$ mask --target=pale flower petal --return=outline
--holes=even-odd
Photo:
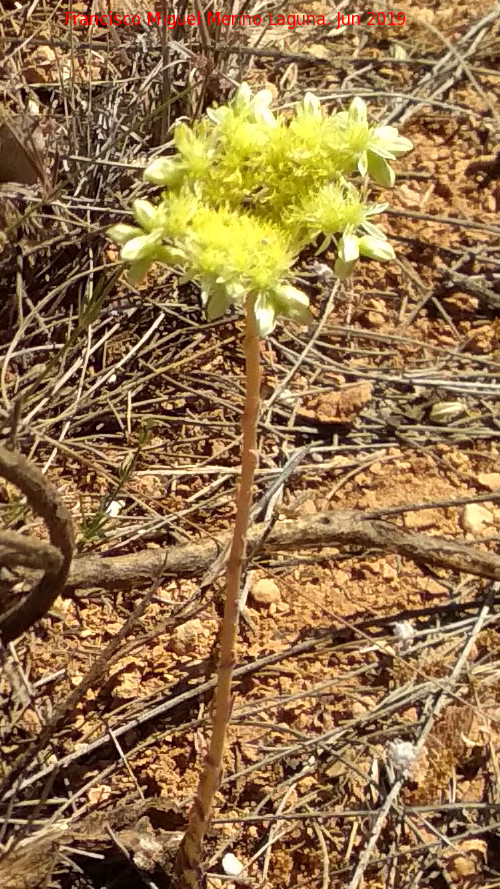
[[[344,262],[349,263],[356,261],[359,256],[359,248],[358,244],[359,238],[352,234],[345,234],[340,240],[338,248],[338,255]]]
[[[156,209],[148,200],[138,199],[132,203],[133,214],[138,224],[147,231],[151,231],[154,227],[157,215]]]
[[[221,123],[227,115],[229,113],[229,109],[225,106],[221,106],[216,108],[207,108],[205,113],[207,117],[212,123],[217,125]]]
[[[269,127],[273,128],[277,126],[276,120],[272,112],[267,108],[263,106],[257,106],[254,110],[254,116],[256,121],[264,124]]]
[[[349,107],[348,112],[349,121],[352,122],[365,124],[367,121],[367,106],[363,99],[359,97],[355,97],[352,101]]]
[[[370,146],[371,150],[376,150],[375,145],[379,146],[380,151],[384,150],[385,154],[381,155],[386,157],[395,156],[405,153],[413,149],[413,143],[408,139],[399,135],[397,128],[392,126],[377,126],[374,130]]]
[[[247,83],[243,82],[239,87],[235,95],[233,102],[235,109],[239,110],[249,106],[251,102],[252,98],[252,93],[251,89]]]
[[[108,237],[117,244],[121,246],[125,245],[129,241],[143,235],[142,229],[125,224],[120,223],[110,227],[107,231]]]
[[[306,92],[303,101],[303,106],[305,111],[312,116],[319,117],[321,116],[321,104],[319,99],[314,93],[310,92]]]
[[[395,176],[394,172],[385,159],[370,150],[368,153],[368,172],[372,180],[379,185],[383,187],[393,187],[395,180]]]
[[[364,212],[365,218],[373,215],[377,215],[384,212],[389,206],[387,202],[372,204],[367,207]]]
[[[368,160],[367,153],[368,152],[364,151],[359,154],[357,165],[358,171],[361,176],[365,176],[368,171]]]
[[[360,238],[358,242],[359,253],[364,256],[383,261],[393,260],[395,256],[394,250],[390,243],[386,240],[385,240],[367,235]]]
[[[273,99],[273,95],[270,89],[262,89],[256,93],[251,104],[255,107],[269,107],[272,103]]]
[[[382,240],[387,240],[385,233],[377,226],[365,219],[361,226],[365,233],[373,237],[378,238]]]
[[[274,329],[276,322],[276,314],[275,309],[270,300],[260,295],[256,300],[254,310],[259,336],[264,337],[268,336]]]
[[[155,233],[134,238],[130,240],[122,247],[121,254],[121,259],[129,262],[133,262],[147,258],[153,258],[154,252],[158,244],[158,237]]]

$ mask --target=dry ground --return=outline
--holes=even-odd
[[[1,428],[52,480],[74,517],[78,557],[132,555],[211,539],[231,528],[242,397],[241,320],[204,323],[197,293],[158,271],[136,292],[127,287],[103,230],[126,214],[132,194],[146,193],[137,171],[165,139],[172,122],[230,94],[234,80],[273,85],[282,104],[313,88],[331,108],[362,94],[377,118],[395,123],[416,149],[397,165],[399,176],[384,222],[399,256],[390,266],[365,264],[353,280],[339,288],[310,255],[303,263],[316,321],[310,330],[283,328],[262,345],[264,384],[256,521],[309,520],[324,511],[350,508],[410,532],[442,537],[495,554],[500,529],[500,335],[499,8],[488,2],[357,3],[363,23],[340,32],[323,27],[221,29],[215,55],[197,28],[177,29],[165,40],[157,29],[68,28],[57,2],[6,2],[0,16],[0,81],[6,121],[0,131],[0,225],[3,229],[0,400]],[[251,553],[226,769],[207,849],[208,886],[226,886],[220,858],[231,850],[246,867],[238,883],[253,887],[473,889],[500,885],[500,777],[497,760],[500,743],[498,585],[442,563],[407,558],[390,537],[383,549],[360,544],[258,548]],[[142,834],[181,829],[204,757],[221,583],[202,584],[204,571],[193,565],[181,575],[160,577],[141,616],[111,645],[148,589],[144,579],[70,587],[45,618],[4,650],[1,682],[2,812],[0,883],[3,889],[128,887],[154,884],[129,864]],[[44,530],[14,487],[0,485],[1,524],[41,536]],[[393,764],[396,739],[416,745],[420,753],[407,776]],[[367,27],[370,11],[405,11],[405,25]],[[327,3],[289,4],[285,11],[333,14]],[[3,570],[7,596],[22,594],[23,580]],[[51,719],[56,723],[33,756],[33,744]],[[457,403],[443,422],[435,405]],[[12,162],[22,186],[10,183]],[[57,712],[72,692],[72,706]]]

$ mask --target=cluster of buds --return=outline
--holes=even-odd
[[[361,255],[381,260],[391,260],[395,254],[382,231],[370,219],[385,210],[386,204],[367,204],[364,197],[366,179],[388,188],[394,184],[394,173],[388,162],[411,149],[413,145],[392,126],[370,126],[364,101],[355,97],[348,110],[326,115],[317,97],[309,92],[290,115],[272,113],[272,92],[263,89],[254,95],[244,83],[228,105],[208,110],[204,118],[190,127],[182,121],[175,126],[173,142],[177,153],[156,159],[145,169],[144,180],[165,189],[158,204],[136,199],[132,208],[136,225],[114,225],[108,236],[121,246],[121,258],[130,264],[129,279],[136,284],[142,280],[153,263],[160,262],[178,270],[183,279],[195,281],[201,289],[203,303],[210,320],[221,316],[232,306],[241,307],[249,293],[253,295],[259,335],[267,336],[274,328],[278,316],[290,317],[300,323],[310,323],[307,295],[291,283],[293,268],[303,247],[319,243],[318,253],[331,246],[336,254],[334,273],[343,280],[351,273]]]

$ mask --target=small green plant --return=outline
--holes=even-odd
[[[384,188],[394,185],[394,173],[389,162],[413,147],[394,127],[370,125],[364,100],[355,97],[347,110],[326,115],[317,97],[310,93],[289,113],[273,114],[271,92],[263,89],[254,95],[244,83],[228,105],[208,110],[202,120],[192,126],[179,122],[174,131],[175,154],[154,160],[143,173],[146,182],[166,188],[157,204],[137,199],[132,207],[136,225],[114,225],[108,235],[121,246],[121,258],[130,264],[129,277],[134,285],[142,280],[153,263],[160,262],[176,269],[183,280],[197,282],[208,319],[220,318],[231,306],[246,311],[245,355],[246,369],[245,403],[242,418],[241,472],[232,545],[227,563],[225,608],[220,631],[220,652],[209,750],[184,838],[178,852],[170,885],[176,889],[199,889],[202,879],[203,840],[208,826],[213,799],[219,785],[227,729],[231,712],[231,684],[238,627],[238,604],[258,451],[257,430],[260,400],[259,340],[272,332],[280,316],[306,325],[312,321],[307,295],[293,284],[295,263],[306,245],[316,245],[318,253],[329,248],[335,252],[334,273],[343,280],[352,272],[361,255],[385,261],[395,257],[384,233],[371,220],[385,209],[387,204],[367,202],[369,180]]]
[[[80,539],[77,545],[78,552],[89,542],[105,539],[106,530],[113,507],[119,504],[118,498],[129,481],[133,478],[136,465],[142,451],[149,441],[149,431],[148,427],[139,430],[136,448],[128,454],[116,471],[116,480],[110,491],[102,496],[98,507],[95,512],[87,515],[82,498],[80,502],[82,517],[80,528]]]

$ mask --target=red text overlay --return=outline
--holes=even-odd
[[[368,11],[361,13],[334,12],[327,21],[324,15],[302,14],[278,15],[270,13],[263,15],[229,15],[207,12],[204,17],[208,25],[221,25],[227,27],[241,26],[246,27],[257,26],[280,27],[292,30],[298,27],[308,25],[324,26],[336,30],[351,26],[365,25],[369,27],[384,26],[402,26],[405,22],[405,13],[401,11]],[[66,24],[83,27],[94,25],[109,26],[107,25],[124,26],[155,25],[173,29],[179,26],[196,26],[201,24],[201,13],[180,16],[172,14],[156,12],[122,14],[115,12],[98,15],[87,15],[66,11]]]

